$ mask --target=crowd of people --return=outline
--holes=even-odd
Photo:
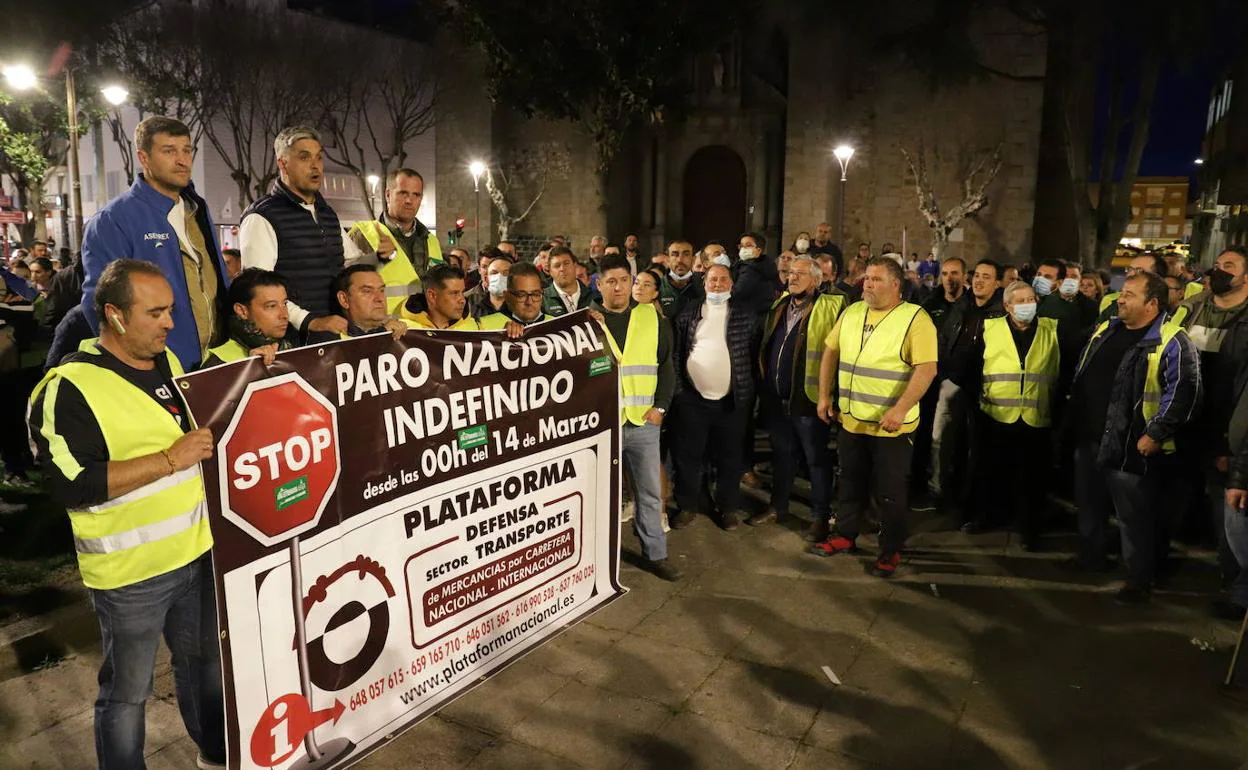
[[[87,223],[79,260],[38,243],[7,263],[0,347],[9,404],[30,394],[29,427],[48,492],[68,509],[83,579],[90,589],[105,640],[96,726],[101,766],[141,766],[142,714],[157,638],[164,629],[174,654],[179,702],[204,768],[223,760],[218,703],[210,547],[198,462],[213,452],[212,436],[189,426],[170,379],[179,373],[331,339],[422,329],[501,330],[515,338],[533,324],[584,309],[601,324],[620,367],[623,468],[645,564],[662,580],[682,577],[667,555],[667,534],[708,518],[725,530],[765,526],[790,517],[795,478],[808,479],[810,512],[803,548],[820,558],[858,553],[860,535],[879,534],[868,570],[886,579],[902,568],[911,518],[936,510],[957,512],[967,534],[1015,526],[1023,549],[1041,550],[1063,526],[1078,532],[1071,569],[1107,573],[1116,560],[1126,578],[1114,597],[1123,605],[1144,604],[1174,571],[1169,541],[1180,525],[1216,539],[1221,580],[1213,611],[1226,618],[1242,617],[1248,595],[1248,250],[1231,246],[1203,276],[1175,255],[1143,254],[1130,260],[1122,279],[1057,258],[1019,264],[899,253],[891,243],[841,252],[826,222],[777,249],[759,232],[699,245],[676,237],[659,253],[644,253],[635,233],[615,243],[596,235],[581,254],[561,235],[529,255],[507,240],[472,254],[457,245],[445,249],[417,217],[425,185],[418,171],[402,167],[386,175],[381,217],[345,228],[320,191],[324,170],[319,136],[309,127],[286,128],[274,141],[279,179],[241,217],[239,249],[219,249],[208,208],[191,183],[192,137],[185,124],[156,115],[136,128],[138,179]],[[22,432],[5,425],[2,455],[8,484],[28,485],[32,460]],[[741,486],[761,488],[770,504],[746,517]],[[753,440],[760,429],[770,437],[770,463],[756,463]],[[1078,515],[1063,522],[1049,497],[1073,499]],[[42,365],[22,365],[43,345]]]

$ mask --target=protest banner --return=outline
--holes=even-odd
[[[213,551],[225,686],[230,768],[345,768],[623,591],[618,583],[619,405],[617,366],[600,325],[581,312],[528,328],[523,339],[508,340],[503,333],[410,331],[400,342],[385,333],[282,352],[269,368],[254,358],[188,374],[177,381],[196,425],[212,429],[217,452],[202,468],[215,543]]]

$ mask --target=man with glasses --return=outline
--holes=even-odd
[[[484,316],[480,320],[480,329],[485,330],[500,330],[506,328],[509,321],[514,321],[525,327],[553,318],[542,312],[543,291],[539,272],[531,263],[521,262],[510,267],[504,305],[499,312]]]

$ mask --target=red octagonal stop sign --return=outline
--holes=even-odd
[[[294,372],[250,383],[218,446],[218,467],[223,516],[266,546],[274,546],[316,526],[336,485],[340,471],[339,444],[336,411],[331,402]]]

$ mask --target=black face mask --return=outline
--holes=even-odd
[[[1231,274],[1218,268],[1213,268],[1208,273],[1211,291],[1216,295],[1223,295],[1233,291],[1232,283],[1235,277]]]

